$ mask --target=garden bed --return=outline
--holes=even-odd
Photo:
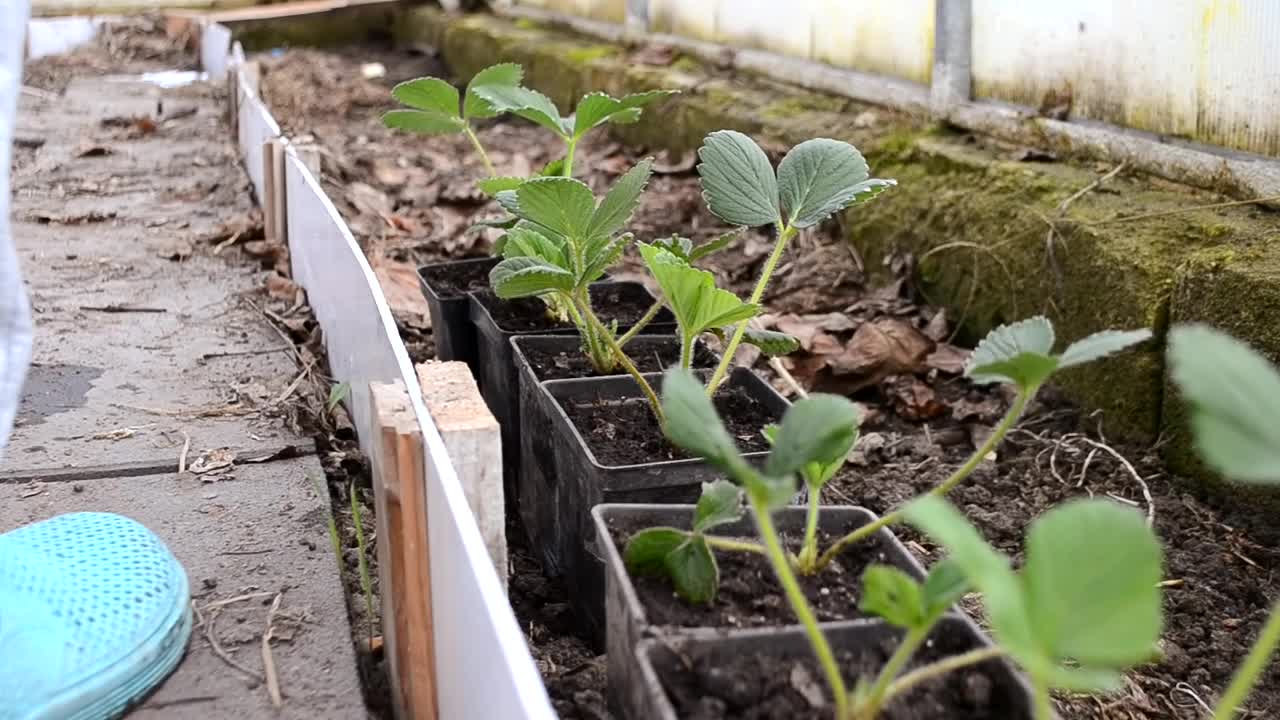
[[[1062,717],[1107,720],[1126,718],[1199,718],[1224,687],[1279,589],[1280,554],[1259,543],[1272,537],[1247,534],[1255,519],[1223,513],[1190,497],[1159,462],[1155,449],[1106,443],[1105,418],[1083,417],[1053,393],[1044,393],[991,462],[985,463],[952,497],[994,545],[1018,557],[1023,530],[1031,519],[1068,496],[1108,495],[1149,514],[1166,546],[1166,626],[1163,661],[1134,669],[1120,695],[1098,698],[1058,698]],[[824,501],[885,511],[935,484],[980,443],[1011,400],[998,390],[976,388],[958,375],[963,352],[948,342],[955,330],[944,311],[922,303],[913,288],[912,261],[902,256],[888,284],[869,282],[859,259],[835,229],[821,229],[796,241],[765,300],[775,326],[799,336],[805,351],[784,363],[808,387],[850,393],[870,410],[855,460],[826,488]],[[393,105],[388,90],[398,80],[444,72],[432,56],[373,48],[354,48],[330,53],[294,50],[263,61],[263,96],[288,135],[313,137],[322,148],[323,183],[386,286],[424,262],[484,255],[493,237],[466,232],[474,220],[498,214],[471,183],[481,172],[462,137],[426,138],[385,130],[377,119]],[[565,718],[600,717],[604,674],[561,610],[555,583],[539,578],[527,555],[517,554],[511,598],[559,713]],[[645,240],[678,232],[700,240],[715,236],[723,227],[705,210],[689,157],[666,157],[629,229]],[[519,119],[488,122],[480,132],[498,167],[525,175],[556,156],[544,133]],[[745,294],[772,244],[762,233],[748,232],[706,264],[728,289]],[[644,154],[598,134],[578,150],[586,181],[599,192]],[[416,360],[431,356],[430,334],[410,308],[400,308],[401,333]],[[1250,699],[1249,708],[1261,718],[1280,712],[1280,672],[1272,670]],[[923,559],[935,559],[932,544],[904,530],[902,536]],[[361,67],[379,62],[387,74],[365,80]],[[788,387],[757,361],[780,389]]]

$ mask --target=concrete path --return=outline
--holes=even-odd
[[[14,229],[35,310],[36,333],[34,361],[14,436],[0,467],[0,533],[63,512],[100,509],[133,517],[159,534],[186,566],[200,618],[180,669],[131,716],[143,718],[365,718],[338,566],[330,541],[325,476],[309,439],[287,430],[290,387],[298,373],[292,349],[250,302],[263,281],[261,267],[213,255],[208,238],[250,210],[245,179],[229,141],[223,102],[203,85],[165,90],[143,82],[80,78],[57,100],[23,97],[17,136],[31,148],[16,155]],[[280,594],[272,651],[285,703],[275,710],[263,682],[262,640],[270,605]],[[158,116],[169,119],[150,132],[131,119]],[[181,458],[198,469],[236,463],[207,473],[177,472]]]

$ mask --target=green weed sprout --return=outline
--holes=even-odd
[[[1015,575],[1008,558],[988,545],[965,517],[944,499],[927,496],[912,502],[905,511],[908,521],[945,547],[970,584],[982,593],[986,615],[999,645],[949,658],[947,670],[1005,653],[1029,674],[1034,690],[1034,718],[1046,720],[1054,717],[1050,689],[1090,692],[1112,691],[1120,687],[1124,669],[1153,659],[1163,624],[1161,586],[1163,554],[1157,537],[1139,513],[1113,502],[1096,499],[1073,500],[1049,510],[1031,524],[1027,534],[1023,568]],[[892,683],[887,694],[937,673],[925,666]]]
[[[619,259],[632,236],[620,232],[633,213],[652,171],[652,162],[646,158],[622,176],[599,203],[586,183],[568,177],[542,177],[523,182],[515,189],[498,192],[497,201],[518,220],[498,244],[504,259],[490,271],[490,285],[499,298],[541,297],[553,311],[572,321],[579,331],[587,356],[598,371],[608,373],[619,363],[636,379],[655,407],[659,406],[655,393],[617,343],[616,328],[606,327],[593,311],[588,287]]]
[[[1189,406],[1189,420],[1197,451],[1209,468],[1240,482],[1273,485],[1280,483],[1280,373],[1263,357],[1243,343],[1203,325],[1178,326],[1171,331],[1168,353],[1172,376]],[[1280,600],[1274,606],[1255,643],[1219,701],[1213,716],[1214,720],[1235,718],[1260,676],[1268,666],[1280,640]]]
[[[490,177],[490,181],[481,183],[481,188],[493,195],[502,184],[494,185],[496,172],[487,153],[482,145],[471,124],[473,120],[495,117],[507,111],[496,106],[476,92],[483,87],[518,88],[523,77],[523,68],[514,62],[489,66],[475,75],[467,86],[464,99],[460,99],[458,90],[445,80],[433,77],[424,77],[397,84],[392,91],[393,97],[410,109],[389,110],[381,119],[387,128],[402,129],[429,135],[464,133],[472,144]]]
[[[580,98],[573,116],[563,117],[553,101],[543,94],[515,83],[484,83],[476,86],[475,93],[498,112],[509,112],[531,121],[551,131],[565,142],[566,153],[559,167],[564,177],[572,177],[576,147],[584,136],[593,129],[604,124],[629,124],[637,122],[641,116],[643,107],[677,93],[673,90],[657,90],[631,94],[618,99],[601,92],[590,93]],[[513,189],[522,179],[512,178],[504,189]]]
[[[759,306],[772,275],[790,239],[802,229],[813,226],[856,202],[864,201],[895,185],[896,181],[870,178],[866,161],[853,145],[830,139],[811,139],[793,147],[779,164],[776,175],[767,155],[750,137],[736,131],[722,130],[708,135],[698,153],[701,161],[698,167],[705,201],[714,215],[731,224],[744,227],[774,225],[778,237],[747,303]],[[738,324],[727,344],[723,357],[707,387],[707,393],[713,394],[725,377],[738,347],[747,331],[749,319],[743,319]]]
[[[790,406],[775,436],[775,443],[761,472],[744,460],[700,382],[687,370],[673,367],[664,378],[662,403],[666,434],[672,442],[702,458],[737,481],[746,493],[727,483],[708,484],[699,503],[692,532],[665,527],[645,529],[631,537],[624,551],[630,572],[668,574],[684,597],[697,601],[711,601],[718,587],[718,569],[705,531],[740,516],[740,497],[744,493],[762,540],[761,552],[767,557],[796,616],[802,624],[836,700],[839,720],[848,719],[849,697],[831,649],[799,585],[772,521],[772,513],[789,502],[795,491],[794,474],[814,459],[830,456],[833,447],[847,445],[858,416],[854,406],[845,399],[828,395],[813,395]]]
[[[1059,370],[1084,364],[1121,351],[1151,338],[1150,330],[1119,331],[1109,330],[1096,333],[1073,343],[1060,355],[1053,354],[1055,336],[1052,323],[1042,315],[995,328],[974,349],[964,371],[973,382],[981,384],[1002,383],[1014,386],[1018,392],[1009,410],[981,446],[944,481],[927,493],[935,497],[944,496],[966,479],[999,444],[1018,421],[1041,387]],[[808,570],[819,572],[851,545],[904,518],[899,508],[884,515],[876,521],[853,531],[829,547]]]

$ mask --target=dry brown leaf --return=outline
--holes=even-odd
[[[888,395],[892,399],[896,413],[904,419],[917,421],[930,419],[940,416],[948,410],[947,406],[938,399],[934,390],[920,379],[913,376],[904,376],[888,388]]]
[[[430,327],[429,313],[425,298],[420,288],[417,271],[412,264],[383,257],[371,262],[373,270],[390,308],[395,316],[407,323],[422,328]]]
[[[926,336],[938,342],[942,342],[948,337],[950,330],[948,316],[945,309],[939,309],[929,321],[923,331]]]
[[[963,349],[947,343],[940,343],[933,352],[925,360],[925,364],[928,368],[951,374],[959,374],[964,372],[964,368],[970,354],[969,350]]]
[[[266,287],[268,292],[271,297],[290,303],[294,302],[300,287],[290,279],[273,272],[267,276],[266,283]]]
[[[830,367],[836,375],[857,375],[863,377],[862,386],[874,384],[890,375],[915,372],[921,368],[925,359],[934,349],[935,343],[906,321],[895,318],[883,318],[863,324],[859,327],[841,355],[829,360]]]

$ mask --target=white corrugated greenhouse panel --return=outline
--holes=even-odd
[[[876,0],[815,0],[815,6],[811,14],[812,30],[812,60],[838,66],[928,84],[931,76],[934,46],[935,0],[898,0],[891,2]]]
[[[727,46],[739,49],[749,48],[768,50],[791,56],[808,59],[812,53],[814,27],[813,14],[820,0],[790,0],[784,3],[773,0],[719,0],[715,20],[714,40]]]
[[[973,0],[973,84],[975,96],[1039,107],[1051,93],[1060,97],[1070,88],[1072,117],[1096,120],[1268,154],[1280,154],[1280,2],[1273,0],[1167,0],[1157,5],[1137,0],[1078,0],[1072,4],[1027,3],[1016,0]]]
[[[715,36],[718,1],[714,0],[649,0],[650,30],[657,33],[665,33],[703,41],[713,41]]]

